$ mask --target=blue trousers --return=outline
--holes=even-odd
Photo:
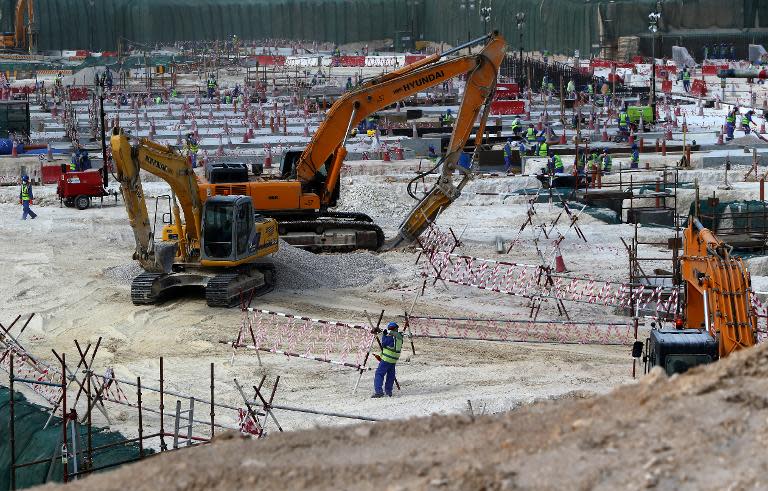
[[[33,219],[34,219],[38,216],[30,209],[29,204],[29,200],[25,200],[22,202],[23,208],[22,220],[26,220],[27,216],[29,216]]]
[[[734,138],[734,134],[735,126],[733,123],[727,123],[726,125],[727,139],[729,139],[729,140]]]
[[[374,376],[374,390],[376,394],[385,394],[391,397],[396,374],[396,365],[385,361],[380,361]]]

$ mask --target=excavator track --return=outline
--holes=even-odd
[[[254,291],[254,296],[260,296],[272,290],[276,283],[276,272],[273,264],[257,264],[249,270],[219,274],[211,278],[208,282],[205,289],[206,301],[209,307],[229,307],[240,304],[241,296],[249,297],[252,290]]]
[[[156,303],[159,299],[159,294],[154,291],[154,284],[164,275],[161,273],[152,273],[144,272],[135,277],[131,284],[131,300],[134,305],[148,305]]]
[[[315,220],[293,221],[280,222],[278,228],[281,239],[290,244],[300,248],[314,252],[346,252],[361,249],[376,251],[383,245],[385,237],[381,228],[371,221],[351,221],[325,217]]]

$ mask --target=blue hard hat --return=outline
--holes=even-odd
[[[452,114],[452,111],[449,107],[447,110],[447,114]]]
[[[512,138],[511,137],[507,139],[507,142],[510,143],[512,142]]]
[[[633,150],[638,148],[638,147],[637,143],[633,143],[631,148],[633,149]]]
[[[29,177],[26,175],[22,175],[22,181],[26,181],[25,182],[29,180]]]
[[[388,329],[393,330],[391,329],[397,330],[399,327],[397,323],[395,322],[389,322],[387,326]]]

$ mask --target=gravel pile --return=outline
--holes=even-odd
[[[137,262],[133,261],[132,262],[108,268],[105,269],[103,273],[105,278],[121,283],[129,284],[135,277],[145,271],[143,269]]]
[[[277,270],[277,288],[287,290],[301,290],[321,288],[333,289],[359,287],[370,283],[378,276],[395,273],[392,268],[376,256],[367,252],[362,252],[339,254],[326,254],[318,255],[292,246],[281,240],[279,245],[280,249],[273,257],[273,261]]]
[[[270,258],[274,264],[277,271],[277,288],[287,290],[302,290],[322,288],[333,289],[356,287],[367,285],[380,276],[395,273],[394,269],[376,256],[367,252],[318,255],[292,246],[281,240],[279,251]],[[105,278],[123,284],[127,284],[144,271],[138,263],[131,262],[105,269],[103,273]]]

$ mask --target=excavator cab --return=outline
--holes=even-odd
[[[718,343],[707,331],[696,329],[652,329],[643,349],[642,342],[636,342],[637,347],[633,351],[633,355],[642,356],[646,373],[655,366],[661,366],[668,376],[684,373],[694,366],[711,363],[718,359]]]
[[[251,199],[246,196],[214,196],[205,202],[202,216],[201,231],[201,263],[205,266],[235,266],[277,251],[278,239],[276,221],[255,216]]]

